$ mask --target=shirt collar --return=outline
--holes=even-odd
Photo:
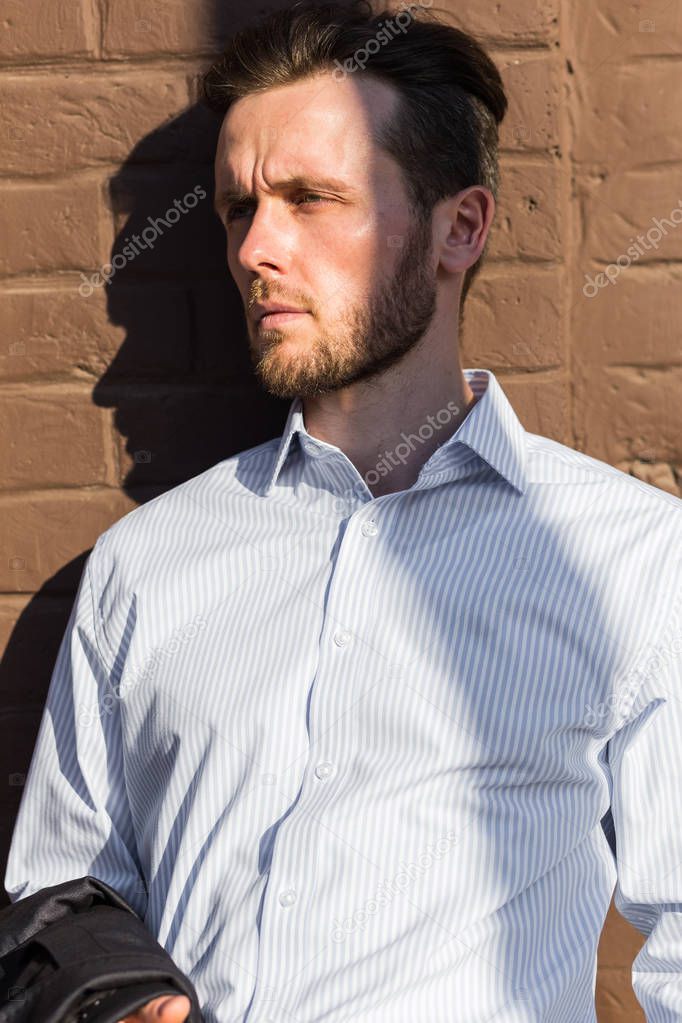
[[[480,368],[463,369],[464,376],[478,399],[454,434],[434,452],[424,468],[428,467],[426,475],[437,472],[446,481],[447,460],[457,454],[457,461],[461,461],[461,445],[465,445],[474,452],[498,474],[520,492],[524,492],[527,484],[525,431],[505,394],[492,371]],[[276,483],[284,463],[289,455],[296,435],[300,445],[301,437],[307,438],[302,450],[310,444],[333,452],[338,449],[311,436],[305,428],[302,399],[296,396],[291,402],[284,430],[274,458],[273,466],[266,485],[265,494],[269,494]]]

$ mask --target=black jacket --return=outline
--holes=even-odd
[[[103,881],[89,875],[43,889],[0,910],[0,1023],[117,1023],[121,1018],[160,995],[187,994],[191,1003],[190,1023],[202,1023],[200,1008],[194,987],[121,895]]]

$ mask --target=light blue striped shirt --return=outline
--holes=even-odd
[[[523,428],[492,371],[470,368],[464,372],[478,399],[454,434],[429,457],[411,488],[376,498],[342,450],[306,433],[300,399],[292,401],[283,436],[235,455],[125,515],[100,536],[87,561],[57,660],[13,836],[4,884],[12,901],[71,878],[91,873],[120,890],[197,988],[206,1023],[593,1023],[597,942],[614,887],[619,909],[649,937],[633,966],[634,988],[651,1022],[682,1020],[682,501],[608,465]],[[609,806],[615,826],[617,858],[607,837]]]

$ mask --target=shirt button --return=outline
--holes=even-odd
[[[343,646],[347,644],[351,638],[351,634],[346,630],[342,630],[337,632],[334,636],[334,641],[337,646]]]
[[[324,780],[332,774],[334,770],[334,766],[329,762],[324,762],[317,765],[315,769],[315,774],[319,779]]]
[[[282,892],[279,896],[279,900],[282,906],[287,907],[294,904],[297,897],[296,892],[292,889]]]
[[[361,531],[364,536],[372,536],[377,534],[378,528],[374,520],[369,520],[361,525]]]

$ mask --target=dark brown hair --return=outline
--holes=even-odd
[[[401,168],[412,212],[424,221],[430,221],[434,204],[474,184],[485,185],[497,199],[499,185],[498,129],[508,105],[498,68],[474,37],[434,18],[420,3],[374,12],[369,0],[316,2],[298,0],[292,6],[268,14],[262,21],[241,30],[229,40],[226,49],[201,78],[199,100],[213,111],[224,114],[239,97],[291,83],[324,71],[344,69],[375,77],[392,85],[400,98],[395,115],[383,124],[375,140]],[[464,277],[461,306],[482,262],[483,254]]]

